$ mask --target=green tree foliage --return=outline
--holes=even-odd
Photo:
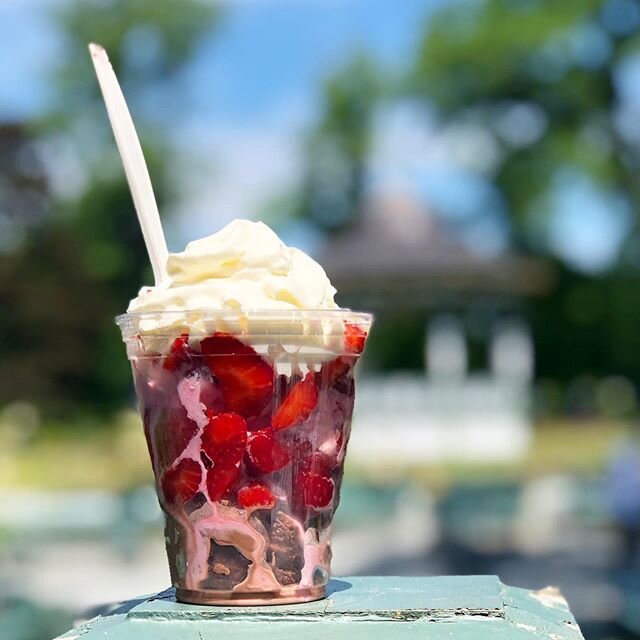
[[[640,0],[452,0],[431,14],[419,28],[418,45],[413,59],[394,82],[380,80],[382,74],[370,60],[368,75],[360,74],[349,64],[328,83],[328,87],[347,82],[353,91],[325,91],[325,105],[311,139],[314,151],[328,146],[333,150],[331,169],[323,169],[322,156],[310,157],[301,212],[332,232],[349,225],[361,210],[363,175],[371,142],[375,111],[384,102],[408,100],[422,104],[443,130],[478,131],[491,143],[493,158],[475,172],[494,187],[503,206],[512,248],[526,254],[543,257],[555,266],[556,284],[546,297],[528,300],[518,309],[531,321],[536,341],[538,374],[564,382],[584,373],[599,375],[622,372],[640,381],[640,339],[636,326],[640,311],[637,280],[640,263],[640,141],[637,112],[629,111],[623,96],[622,72],[640,59]],[[557,196],[564,184],[578,181],[596,191],[632,216],[632,227],[614,263],[595,275],[580,272],[555,255],[548,228],[557,214]],[[388,356],[401,350],[390,329],[378,322],[379,341],[372,340],[370,353],[389,368],[406,365],[405,358]],[[330,213],[333,201],[338,203],[339,217]]]
[[[174,3],[151,0],[116,0],[96,1],[74,0],[63,5],[54,16],[60,24],[66,36],[65,59],[59,70],[57,80],[59,90],[72,92],[74,96],[93,100],[96,92],[88,81],[93,73],[91,66],[86,64],[87,42],[99,42],[109,53],[110,62],[124,86],[139,87],[168,80],[169,76],[180,71],[191,56],[202,35],[209,31],[217,14],[214,3],[197,0],[190,0]]]
[[[58,191],[48,192],[40,181],[40,195],[48,200],[48,211],[13,250],[0,254],[0,334],[4,337],[0,345],[0,403],[17,399],[36,402],[45,412],[67,415],[75,410],[108,410],[126,404],[130,391],[130,377],[123,347],[112,317],[125,311],[129,299],[151,276],[143,241],[87,49],[88,42],[97,41],[106,48],[132,110],[143,145],[160,208],[171,197],[171,183],[165,160],[170,143],[158,119],[152,119],[141,106],[151,95],[160,115],[169,108],[180,72],[188,62],[201,38],[212,30],[218,15],[212,3],[196,0],[173,3],[150,0],[77,0],[61,5],[53,16],[64,37],[62,58],[52,79],[53,105],[44,118],[20,128],[25,146],[42,145],[51,164],[61,144],[74,162],[58,176]],[[15,209],[7,199],[7,191],[0,189],[0,210]],[[73,189],[65,190],[65,181],[78,183]]]
[[[633,215],[633,227],[614,265],[598,275],[584,275],[556,260],[557,284],[545,299],[528,301],[527,312],[535,333],[539,374],[566,381],[584,372],[593,374],[624,373],[640,380],[640,343],[634,320],[640,313],[640,300],[635,282],[638,272],[637,248],[640,228],[640,190],[637,178],[640,150],[637,136],[622,124],[620,73],[624,65],[635,58],[640,46],[640,3],[635,0],[488,0],[480,2],[457,3],[439,13],[426,25],[416,60],[407,82],[408,92],[435,106],[443,125],[472,124],[489,133],[498,149],[497,161],[486,177],[497,187],[505,204],[514,244],[523,250],[553,258],[544,230],[556,212],[553,196],[563,176],[577,176],[618,200]]]
[[[563,172],[581,175],[618,194],[638,211],[640,192],[635,176],[639,158],[637,144],[621,132],[617,122],[620,97],[615,78],[621,64],[636,52],[640,44],[639,19],[640,4],[635,0],[512,0],[490,0],[456,3],[436,15],[425,28],[417,58],[407,84],[409,92],[437,107],[442,123],[471,123],[489,132],[498,148],[498,160],[490,175],[506,203],[515,237],[523,246],[543,250],[537,233],[554,212],[549,202],[554,183]]]
[[[359,207],[364,190],[365,165],[370,149],[373,111],[382,88],[380,75],[372,61],[365,54],[359,53],[353,56],[344,67],[328,80],[324,89],[320,120],[307,141],[305,174],[297,203],[294,210],[297,215],[308,218],[318,227],[329,232],[339,229],[348,224]]]

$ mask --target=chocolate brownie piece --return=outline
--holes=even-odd
[[[209,572],[205,580],[202,581],[201,588],[229,590],[241,582],[246,578],[249,565],[251,561],[244,557],[234,546],[226,545],[220,545],[212,540],[210,550],[208,561],[209,567]]]
[[[299,530],[291,520],[282,513],[277,513],[271,528],[271,541],[269,548],[275,577],[283,586],[299,582],[301,578],[301,571],[304,565],[304,556],[303,547],[299,535]]]

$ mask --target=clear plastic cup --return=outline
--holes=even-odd
[[[353,371],[372,321],[371,315],[342,310],[302,310],[298,311],[258,311],[242,315],[232,311],[126,314],[117,318],[132,366],[138,402],[156,481],[157,494],[166,520],[165,537],[171,577],[179,601],[204,604],[255,605],[303,602],[322,598],[330,575],[332,518],[338,505],[355,392]]]

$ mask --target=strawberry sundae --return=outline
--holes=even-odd
[[[159,499],[166,518],[166,540],[171,576],[180,601],[213,604],[263,604],[307,601],[323,597],[330,570],[330,528],[339,497],[354,398],[353,368],[364,347],[372,317],[340,308],[334,303],[334,290],[321,267],[305,254],[287,246],[264,224],[237,219],[215,235],[190,243],[184,252],[169,255],[166,280],[154,287],[144,287],[119,321],[130,359]]]

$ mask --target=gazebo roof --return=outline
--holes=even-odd
[[[387,306],[400,300],[413,306],[427,306],[435,297],[499,296],[520,297],[540,294],[548,289],[553,278],[550,266],[539,260],[518,256],[510,253],[492,257],[483,256],[473,252],[464,244],[451,228],[414,200],[403,195],[393,195],[377,199],[365,208],[363,214],[353,226],[331,240],[319,258],[343,300],[353,304],[360,302],[375,306]]]

